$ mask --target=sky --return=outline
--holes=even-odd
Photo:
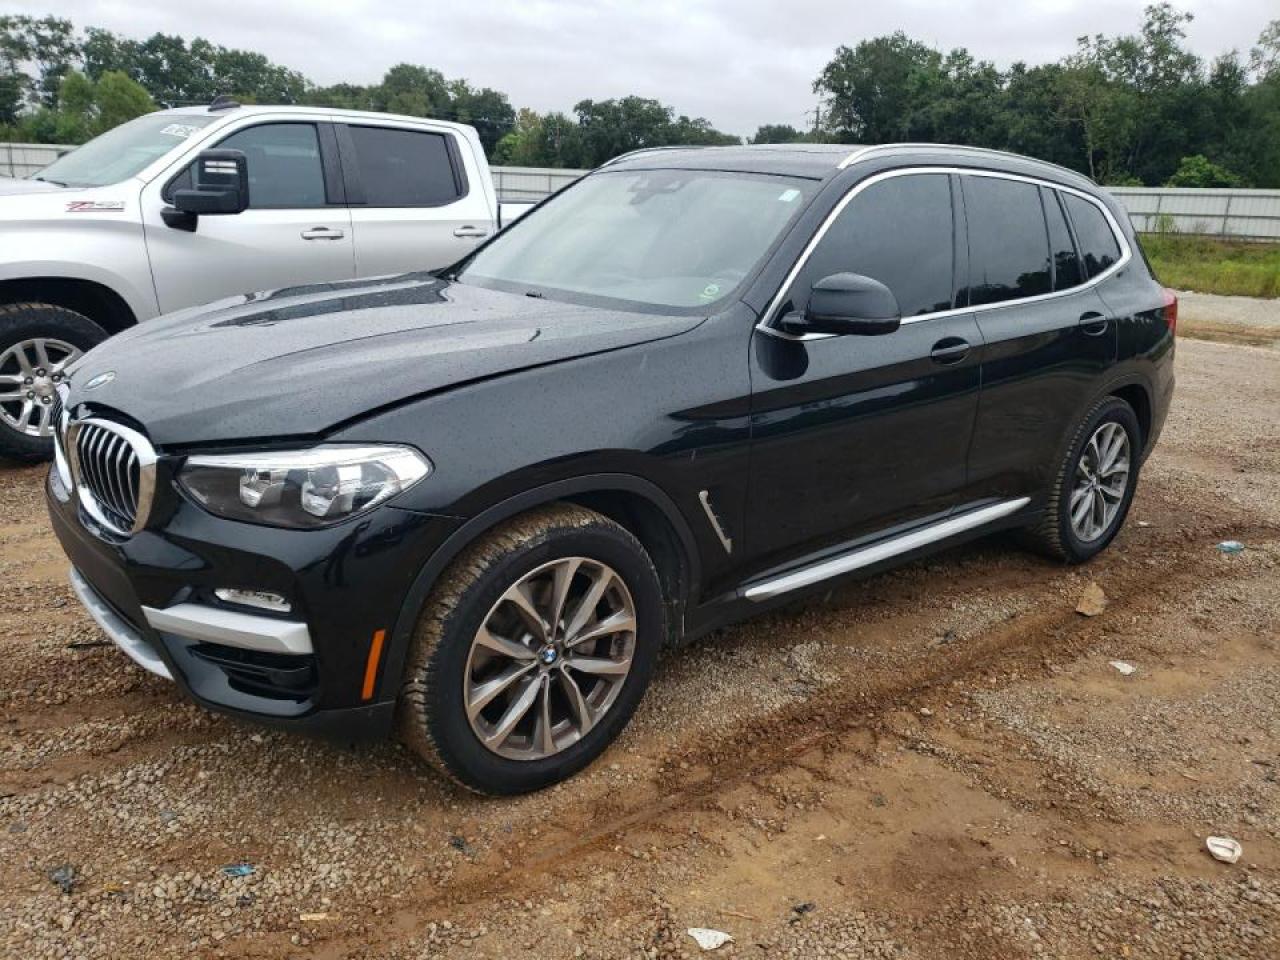
[[[1032,64],[1054,60],[1072,51],[1079,35],[1133,33],[1140,27],[1144,0],[931,0],[861,3],[852,0],[653,0],[450,0],[348,0],[342,4],[312,0],[220,0],[216,1],[6,0],[7,12],[58,16],[139,38],[158,32],[205,37],[224,46],[256,50],[322,84],[337,82],[374,83],[396,62],[416,62],[506,93],[515,107],[569,111],[578,100],[637,95],[655,98],[690,116],[703,116],[725,132],[748,136],[763,122],[808,126],[817,100],[810,86],[837,47],[898,30],[945,51],[959,46],[1003,68],[1018,60]],[[1175,5],[1197,15],[1188,30],[1188,45],[1206,60],[1234,48],[1246,54],[1269,19],[1280,18],[1279,0],[1182,0]]]

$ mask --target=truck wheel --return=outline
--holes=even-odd
[[[595,759],[626,725],[647,687],[665,629],[665,611],[658,575],[642,546],[628,531],[595,512],[572,505],[554,505],[527,513],[492,532],[460,555],[442,577],[425,606],[412,641],[399,706],[400,737],[419,754],[463,786],[481,793],[501,795],[533,791],[567,778]]]
[[[66,366],[109,336],[103,329],[81,314],[59,306],[37,303],[0,305],[0,456],[29,463],[49,459],[53,452],[53,416],[56,386],[64,379]]]
[[[1027,534],[1030,545],[1051,557],[1072,564],[1085,562],[1103,550],[1117,534],[1126,517],[1136,489],[1142,445],[1141,429],[1131,405],[1116,397],[1107,397],[1097,403],[1083,418],[1059,468],[1044,515],[1039,525]]]

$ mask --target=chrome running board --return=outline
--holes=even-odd
[[[878,542],[764,581],[746,588],[741,595],[758,602],[850,572],[854,571],[985,525],[1015,513],[1030,503],[1030,497],[1020,497],[970,511],[884,541]]]

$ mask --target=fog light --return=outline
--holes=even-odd
[[[245,590],[230,588],[218,588],[214,591],[217,598],[227,603],[253,607],[279,613],[287,613],[291,611],[291,603],[280,595],[269,592]]]

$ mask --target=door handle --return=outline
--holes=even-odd
[[[459,238],[473,238],[477,239],[486,237],[489,230],[468,225],[464,225],[454,230],[453,235]]]
[[[1104,315],[1095,311],[1087,311],[1079,318],[1079,325],[1083,333],[1090,336],[1100,336],[1106,333],[1109,327],[1109,319]]]
[[[933,346],[930,355],[933,360],[941,364],[952,364],[960,362],[967,356],[971,348],[971,343],[959,337],[949,337],[938,341]]]
[[[342,239],[345,235],[344,231],[327,227],[319,226],[307,230],[303,230],[300,234],[301,238],[305,240],[331,240]]]

